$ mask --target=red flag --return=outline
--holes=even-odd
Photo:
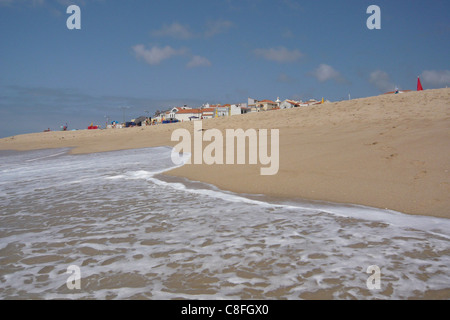
[[[423,88],[421,84],[420,77],[418,77],[417,87],[417,91],[423,91]]]

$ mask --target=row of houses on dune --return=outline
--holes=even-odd
[[[252,108],[252,112],[266,111],[284,109],[299,107],[305,107],[318,104],[321,104],[330,101],[322,99],[322,101],[318,101],[314,99],[311,99],[305,102],[301,101],[297,101],[288,99],[281,101],[278,97],[276,101],[267,100],[263,100],[259,101],[254,99],[249,98],[248,102],[248,106]]]
[[[254,112],[261,112],[299,107],[303,107],[330,102],[327,100],[318,101],[314,99],[304,102],[287,99],[282,102],[278,97],[276,101],[266,100],[258,100],[249,98],[247,103],[216,105],[205,104],[199,108],[192,108],[187,106],[179,107],[173,107],[166,111],[156,113],[152,119],[152,123],[178,122],[191,121],[229,116],[239,115]]]

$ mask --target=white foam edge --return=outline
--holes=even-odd
[[[318,213],[322,212],[346,218],[351,218],[362,219],[368,221],[384,223],[392,225],[417,229],[450,239],[450,219],[407,214],[391,210],[374,208],[360,205],[323,203],[311,205],[298,203],[292,204],[281,203],[277,204],[259,200],[250,199],[244,196],[229,192],[204,189],[191,189],[180,183],[165,182],[154,177],[148,179],[158,185],[169,186],[179,191],[184,191],[196,194],[199,194],[221,199],[232,202],[242,202],[261,206],[277,208],[283,208],[297,210],[306,210]]]
[[[295,210],[306,210],[318,213],[322,212],[345,218],[356,218],[368,221],[384,223],[401,227],[413,228],[419,230],[428,232],[445,238],[450,240],[450,219],[418,215],[405,214],[394,210],[375,208],[367,206],[352,204],[341,204],[322,201],[314,203],[286,201],[281,203],[271,203],[267,201],[251,199],[244,195],[222,190],[211,184],[198,181],[192,181],[201,183],[209,188],[198,189],[188,188],[185,184],[178,182],[166,182],[155,177],[155,176],[185,165],[191,157],[190,153],[179,154],[172,149],[171,156],[174,166],[156,171],[131,171],[125,174],[105,178],[108,179],[145,179],[154,183],[160,186],[170,187],[178,191],[182,191],[217,198],[235,203],[239,202],[244,203],[267,207],[292,209]],[[178,161],[173,162],[174,156]]]
[[[154,175],[163,173],[172,169],[170,168],[151,175],[148,179],[158,185],[162,185],[169,186],[177,190],[214,197],[233,202],[241,202],[275,208],[280,207],[288,209],[301,210],[312,210],[317,213],[322,212],[346,218],[354,218],[383,223],[396,226],[412,228],[428,232],[437,236],[441,236],[450,240],[450,219],[428,216],[407,214],[400,212],[388,209],[375,208],[367,206],[352,204],[340,204],[328,202],[323,202],[315,204],[299,203],[286,202],[279,204],[272,203],[265,201],[251,199],[239,194],[222,190],[211,184],[200,182],[212,189],[192,189],[181,183],[175,182],[168,182],[155,178]],[[192,155],[187,154],[187,159]],[[184,166],[181,164],[176,167]]]

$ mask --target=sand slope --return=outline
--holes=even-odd
[[[217,128],[223,132],[227,129],[280,129],[280,166],[278,174],[271,176],[260,176],[260,165],[189,165],[173,170],[167,174],[185,177],[214,184],[223,189],[239,192],[268,194],[274,196],[359,204],[395,210],[406,213],[428,215],[450,218],[450,89],[437,89],[393,95],[385,95],[308,107],[249,114],[218,119],[203,120],[204,129]],[[174,129],[182,127],[192,131],[192,123],[185,123],[116,130],[85,130],[79,131],[39,133],[0,139],[0,149],[30,150],[40,148],[75,147],[73,153],[81,153],[177,144],[169,140]]]

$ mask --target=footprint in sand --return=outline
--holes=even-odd
[[[363,145],[370,146],[374,146],[378,144],[380,142],[375,141],[375,142],[370,143],[366,143]]]
[[[414,177],[414,180],[417,180],[422,178],[426,176],[427,172],[426,170],[421,170],[421,171],[417,173]]]
[[[390,156],[388,156],[384,158],[390,160],[395,158],[399,155],[397,153],[393,153],[393,154],[388,155]]]
[[[415,160],[414,160],[410,162],[412,165],[418,169],[418,172],[415,174],[414,179],[415,180],[421,179],[422,178],[427,174],[427,170],[425,170],[425,161]]]

